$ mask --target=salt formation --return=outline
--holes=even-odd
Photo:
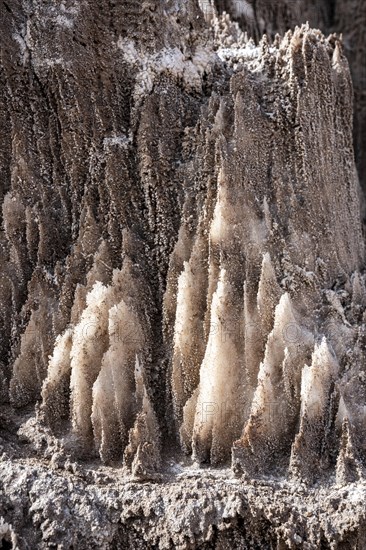
[[[135,394],[136,410],[138,411],[134,425],[129,434],[129,443],[125,451],[125,460],[127,465],[130,466],[133,474],[138,477],[148,478],[156,473],[159,469],[161,465],[160,450],[160,432],[156,416],[147,393],[144,378],[144,372],[142,367],[139,363],[138,357],[136,355],[135,378],[136,389]]]
[[[339,367],[325,338],[320,345],[316,345],[312,358],[311,366],[305,365],[302,370],[300,423],[299,432],[296,436],[292,451],[290,468],[306,476],[309,475],[308,470],[316,469],[321,461],[321,452],[327,443],[327,425],[329,421],[330,404],[332,386],[337,378]],[[307,459],[304,461],[304,454]]]
[[[288,452],[299,411],[300,392],[299,387],[301,375],[299,366],[306,357],[313,343],[313,337],[307,330],[300,326],[295,318],[290,297],[285,292],[276,308],[273,329],[268,336],[263,361],[259,367],[258,382],[253,399],[249,419],[244,429],[241,440],[235,442],[233,454],[234,467],[238,468],[245,467],[252,473],[260,471],[274,471],[279,464],[281,458]],[[291,333],[295,336],[295,342],[289,337]]]
[[[239,431],[242,420],[240,410],[235,410],[236,406],[242,404],[241,371],[241,364],[238,346],[228,328],[238,321],[233,303],[233,290],[228,282],[225,270],[221,270],[216,290],[212,298],[210,328],[205,355],[200,370],[199,390],[196,400],[196,410],[192,435],[194,456],[202,461],[210,460],[213,464],[223,461],[230,450],[232,442]]]
[[[189,262],[184,262],[184,269],[178,279],[176,314],[176,323],[174,329],[174,344],[172,378],[172,389],[174,398],[175,410],[176,416],[181,419],[182,415],[182,410],[186,402],[198,384],[198,378],[200,363],[204,349],[204,336],[202,315],[200,316],[202,309],[200,297],[198,294],[200,288],[197,284],[197,279]]]
[[[64,419],[68,417],[69,401],[69,392],[71,368],[72,330],[68,328],[64,334],[58,336],[56,340],[53,354],[49,361],[48,368],[48,374],[43,384],[42,393],[43,407],[45,415],[49,424],[55,428]]]
[[[131,396],[134,387],[133,370],[136,356],[144,350],[144,334],[136,315],[123,300],[117,305],[112,307],[109,312],[109,347],[103,356],[98,376],[93,386],[93,399],[92,418],[94,429],[94,434],[97,441],[101,457],[104,461],[109,462],[109,455],[118,457],[126,444],[126,439],[133,415]],[[127,328],[127,335],[120,331]],[[110,446],[117,447],[114,451]]]
[[[73,443],[81,454],[90,453],[93,445],[99,453],[101,460],[106,463],[121,461],[128,443],[127,453],[133,472],[150,472],[152,465],[159,466],[159,429],[153,408],[147,393],[138,359],[138,355],[146,355],[146,331],[137,311],[133,306],[133,296],[138,290],[138,284],[134,281],[130,261],[126,259],[122,270],[113,272],[112,285],[106,286],[97,281],[86,297],[86,306],[74,328],[67,329],[65,333],[57,338],[54,353],[49,362],[48,375],[44,382],[42,392],[42,411],[44,419],[56,432],[60,425],[60,420],[69,418],[68,410],[70,405],[71,434]],[[126,296],[120,299],[125,290]]]
[[[232,2],[110,2],[108,6],[89,0],[75,7],[34,1],[31,14],[23,2],[0,4],[4,46],[1,50],[0,109],[1,230],[0,235],[0,390],[4,411],[4,445],[11,455],[21,438],[35,461],[49,460],[53,470],[83,473],[91,463],[97,485],[106,476],[155,481],[186,473],[185,465],[197,465],[188,474],[203,476],[204,465],[216,481],[231,470],[246,480],[266,476],[288,483],[363,483],[365,468],[366,402],[365,255],[360,193],[352,140],[352,82],[341,39],[303,25],[289,30],[279,5],[272,9],[266,1],[235,3],[235,14],[246,33],[221,10],[234,10]],[[271,545],[298,544],[316,535],[278,533]],[[204,527],[197,539],[179,539],[179,545],[202,544]],[[236,505],[228,503],[225,514],[236,518]],[[292,22],[295,3],[285,3]],[[150,528],[158,516],[159,502],[151,516]],[[154,528],[143,540],[153,541]],[[43,530],[48,524],[35,514]],[[273,34],[283,25],[282,36]]]
[[[37,320],[44,310],[44,298],[33,312],[21,340],[10,384],[11,399],[18,405],[41,396],[43,420],[86,457],[96,450],[104,463],[125,460],[135,473],[147,474],[160,464],[160,433],[167,429],[183,451],[199,462],[227,463],[232,456],[234,470],[257,474],[276,470],[313,479],[313,461],[326,461],[322,453],[329,438],[318,417],[333,413],[340,392],[328,395],[342,373],[330,365],[344,363],[348,346],[355,338],[354,317],[349,321],[339,293],[330,287],[342,276],[352,291],[352,312],[362,307],[365,292],[363,279],[357,270],[362,266],[364,251],[359,220],[357,185],[352,164],[340,158],[351,159],[350,102],[344,91],[351,87],[340,44],[334,37],[326,39],[318,32],[302,26],[270,47],[265,39],[248,57],[242,51],[252,49],[246,37],[239,33],[227,56],[229,87],[219,95],[215,91],[200,115],[186,127],[178,173],[185,184],[169,194],[148,179],[139,200],[146,201],[146,230],[155,244],[147,253],[135,227],[123,227],[122,234],[105,212],[114,241],[103,238],[90,202],[84,206],[78,248],[92,258],[84,282],[74,282],[74,300],[69,302],[69,324],[57,335],[49,364],[40,362]],[[198,171],[196,197],[192,196],[189,180],[192,175],[190,141],[195,135],[203,151],[213,148],[214,157]],[[22,255],[10,224],[21,224],[19,216],[8,217],[15,207],[9,197],[4,204],[5,225],[18,266]],[[143,182],[154,165],[152,146],[138,133]],[[103,151],[107,155],[116,154],[126,163],[132,138],[121,147],[114,141]],[[175,233],[166,208],[177,200],[182,218],[179,233]],[[324,139],[316,171],[308,159],[314,155],[325,123],[333,139]],[[122,242],[123,268],[112,272],[116,242]],[[61,301],[52,305],[55,331],[65,300],[61,289]],[[154,78],[162,72],[173,82],[178,77],[162,64]],[[143,376],[135,373],[136,361],[150,366]],[[316,112],[319,128],[308,124],[308,112]],[[143,303],[143,285],[151,285],[145,297],[155,295],[154,301]],[[318,84],[319,65],[331,77]],[[29,376],[29,358],[37,367],[37,377]],[[329,351],[337,334],[342,334],[342,344]],[[325,299],[329,312],[314,316],[313,311],[321,310]],[[110,188],[111,200],[120,201],[116,189]],[[312,402],[319,401],[320,411],[314,417]],[[280,133],[284,127],[292,139],[284,141]],[[126,59],[132,53],[119,43]],[[161,114],[168,112],[159,95]],[[163,353],[155,348],[160,337]],[[316,424],[316,442],[310,435]],[[349,130],[338,132],[339,123]],[[331,184],[333,193],[322,192]],[[126,209],[126,223],[132,214]],[[339,447],[338,439],[328,443]],[[336,178],[333,166],[340,167]],[[318,349],[317,341],[326,338]]]
[[[82,315],[80,322],[75,328],[71,353],[71,377],[70,382],[71,392],[73,431],[82,439],[89,440],[92,430],[91,418],[92,400],[92,387],[97,378],[104,353],[107,351],[109,342],[108,337],[108,314],[111,304],[109,289],[100,283],[97,283],[87,297],[87,306]]]
[[[311,204],[310,187],[319,185],[318,174],[309,170],[303,160],[293,170],[305,170],[303,182],[294,183],[293,176],[276,173],[276,159],[262,143],[261,158],[272,163],[273,184],[265,190],[252,181],[266,181],[260,165],[246,161],[248,148],[257,148],[256,136],[246,129],[246,117],[254,118],[256,129],[281,123],[288,118],[301,126],[289,158],[300,159],[310,153],[295,154],[297,146],[303,151],[306,130],[301,121],[308,101],[309,85],[300,81],[313,78],[312,40],[304,28],[287,34],[278,50],[289,47],[292,54],[283,64],[278,76],[280,83],[287,65],[289,80],[289,103],[271,100],[267,106],[260,105],[261,116],[248,111],[243,99],[244,89],[247,97],[253,93],[238,69],[232,78],[231,89],[235,99],[225,98],[218,101],[213,131],[224,133],[216,142],[218,159],[216,196],[209,194],[205,204],[206,212],[212,212],[205,221],[208,243],[207,303],[205,307],[205,352],[198,366],[195,339],[202,329],[202,306],[193,298],[202,287],[202,282],[195,283],[189,263],[183,261],[177,281],[177,301],[172,364],[172,387],[182,448],[200,462],[218,462],[227,460],[233,447],[233,469],[254,474],[277,471],[295,473],[295,461],[305,465],[304,477],[312,479],[312,472],[305,467],[315,460],[326,460],[318,453],[311,459],[300,456],[302,446],[307,453],[307,444],[300,443],[305,436],[307,422],[316,425],[315,417],[308,421],[309,412],[304,404],[304,385],[308,375],[305,365],[310,361],[315,342],[324,337],[334,340],[337,334],[342,334],[343,346],[337,345],[338,361],[344,361],[347,346],[355,337],[338,294],[329,288],[329,280],[335,281],[348,270],[349,275],[363,260],[363,245],[359,232],[357,253],[351,241],[335,251],[327,239],[337,233],[336,244],[342,239],[339,224],[328,219],[323,244],[315,251],[311,243],[318,239],[315,227],[333,207],[328,195],[321,204],[313,202],[315,226],[311,229],[299,204]],[[251,70],[276,74],[276,61],[263,40],[262,47],[265,53],[263,65],[251,56],[246,61]],[[334,65],[334,56],[340,52],[338,42],[327,52],[330,42],[324,42],[318,54],[337,75],[343,75],[342,58]],[[313,312],[326,298],[330,307],[327,319],[314,317]],[[344,85],[343,76],[335,76],[326,94],[336,97],[338,83]],[[330,397],[324,379],[325,390],[317,394],[324,410],[328,410]],[[362,279],[355,275],[353,281],[355,299],[360,302]],[[245,61],[240,44],[231,48],[231,58]],[[318,434],[314,445],[328,445],[325,426]],[[317,361],[315,352],[315,370],[329,369],[326,359]],[[189,336],[193,347],[184,346],[184,368],[182,361],[182,338]],[[348,196],[357,209],[357,194],[354,189]],[[246,185],[242,187],[235,170],[238,165]],[[185,377],[189,367],[193,370],[188,383]],[[276,196],[275,209],[267,199]],[[227,144],[231,138],[236,145],[231,150]],[[228,125],[232,115],[234,119],[233,131]],[[338,371],[333,374],[333,385],[339,375]],[[355,235],[355,222],[349,219]],[[235,331],[241,336],[236,342]]]

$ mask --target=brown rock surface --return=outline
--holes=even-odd
[[[302,1],[217,3],[219,10],[228,10],[249,34],[249,38],[227,15],[218,16],[211,3],[189,1],[61,2],[33,0],[0,3],[0,188],[2,226],[0,232],[0,383],[1,391],[0,534],[4,547],[29,548],[363,548],[366,538],[363,527],[366,414],[365,331],[366,282],[359,185],[353,146],[353,90],[347,57],[355,79],[355,141],[360,178],[364,177],[363,37],[359,20],[352,21],[342,2],[303,5]],[[325,36],[310,26],[344,31],[343,43],[336,35]],[[287,31],[305,17],[311,24]]]

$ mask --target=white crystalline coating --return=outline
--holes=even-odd
[[[218,195],[211,224],[210,231],[210,238],[213,244],[217,244],[221,242],[226,240],[229,234],[228,219],[227,191],[227,188],[221,184],[223,179],[223,172],[221,169],[218,179]]]
[[[289,294],[286,293],[281,296],[279,303],[275,309],[275,313],[274,326],[272,331],[268,338],[267,347],[269,346],[268,353],[270,350],[270,359],[272,363],[281,364],[284,358],[285,348],[292,344],[297,344],[302,343],[303,333],[295,317],[291,299]]]
[[[111,146],[115,146],[126,147],[130,144],[131,144],[131,136],[121,135],[119,136],[108,137],[104,138],[103,143],[105,147]]]
[[[65,393],[65,383],[70,375],[72,429],[82,452],[89,452],[93,441],[103,462],[120,461],[129,440],[129,462],[134,460],[135,453],[139,456],[134,468],[141,468],[152,459],[156,467],[160,460],[158,423],[145,386],[144,370],[139,358],[145,353],[146,337],[138,312],[134,310],[132,297],[136,292],[136,280],[132,272],[132,262],[126,257],[122,270],[113,270],[112,285],[105,286],[98,280],[87,295],[84,305],[80,304],[79,322],[58,338],[48,368],[48,375],[43,387],[42,395],[43,399],[42,409],[48,416],[51,428],[57,423],[58,417],[67,415],[69,398]],[[104,248],[102,244],[98,250],[98,258]],[[121,299],[124,292],[127,297]]]
[[[256,416],[266,412],[271,405],[275,403],[278,397],[274,390],[273,384],[277,384],[281,376],[281,368],[285,357],[286,341],[286,331],[290,326],[295,327],[300,334],[300,329],[295,319],[290,297],[286,292],[281,298],[275,310],[275,317],[273,330],[269,335],[266,346],[264,359],[260,366],[258,377],[258,383],[253,400],[251,415]],[[268,425],[264,428],[272,428],[272,423],[267,414]]]
[[[174,337],[174,345],[183,351],[190,347],[191,343],[191,336],[190,332],[186,333],[185,331],[189,330],[190,321],[192,317],[192,295],[194,291],[194,275],[190,266],[189,262],[184,262],[184,269],[178,280],[177,302],[176,317],[176,323]]]
[[[18,43],[20,49],[20,53],[23,66],[24,66],[29,59],[29,51],[28,46],[26,41],[26,37],[23,36],[19,33],[14,33],[12,36],[14,40]]]
[[[67,329],[63,334],[58,336],[56,340],[54,350],[48,365],[48,373],[43,385],[42,394],[43,399],[46,400],[50,392],[55,388],[62,378],[64,376],[68,374],[71,370],[71,358],[70,358],[72,343],[72,337],[73,333],[72,329]]]
[[[312,400],[314,403],[314,397],[316,405],[316,400],[320,398],[319,391],[319,385],[316,386],[312,392],[312,385],[314,374],[312,371],[311,366],[305,364],[302,370],[301,387],[301,414],[303,414],[305,407],[305,403],[308,396],[309,396],[308,404],[311,405]],[[318,405],[320,404],[318,401]]]
[[[177,405],[179,411],[185,402],[185,385],[191,385],[192,381],[185,379],[190,377],[189,364],[192,363],[191,355],[196,333],[194,310],[197,303],[195,292],[195,286],[194,277],[189,263],[184,261],[184,269],[179,277],[178,282],[176,316],[176,321],[174,331],[173,369],[172,376],[172,386],[176,407]]]
[[[56,65],[60,65],[64,67],[70,67],[71,65],[70,61],[65,61],[64,58],[59,57],[47,58],[40,58],[36,57],[33,61],[34,65],[37,67],[45,67],[47,68],[52,67]]]
[[[3,537],[7,535],[12,532],[12,527],[10,524],[6,523],[3,517],[1,515],[0,520],[0,536]]]
[[[257,296],[258,309],[264,330],[269,333],[273,326],[274,314],[275,308],[281,294],[281,290],[277,282],[276,275],[272,264],[270,254],[266,252],[263,257],[261,272],[258,289],[258,298]]]
[[[108,346],[108,315],[111,304],[111,288],[108,288],[98,281],[87,296],[87,307],[83,312],[79,324],[75,327],[71,355],[71,365],[72,371],[70,384],[71,390],[73,430],[82,438],[90,436],[91,430],[92,387],[99,373],[103,356]]]
[[[265,359],[260,365],[258,376],[258,385],[254,395],[251,414],[255,416],[264,412],[269,412],[269,406],[275,402],[275,394],[272,381],[275,375],[274,371],[275,367],[271,362]]]
[[[115,418],[114,402],[115,392],[112,374],[108,368],[104,366],[101,370],[96,381],[93,386],[93,401],[91,419],[93,426],[93,431],[96,447],[99,451],[101,459],[107,462],[112,457],[108,453],[108,443],[112,438],[115,448],[122,447],[119,439],[120,429],[119,423]],[[106,403],[110,404],[108,408],[102,405]]]
[[[326,405],[328,394],[331,382],[337,376],[339,365],[332,353],[325,336],[320,345],[316,343],[312,359],[311,366],[305,365],[302,372],[301,391],[301,412],[302,416],[306,411],[307,419],[309,420],[318,418]]]
[[[180,272],[176,271],[177,279],[169,278],[165,295],[164,313],[172,319],[173,336],[172,373],[171,379],[174,409],[177,421],[177,427],[180,427],[184,414],[183,410],[187,400],[189,401],[199,382],[199,372],[205,350],[206,339],[205,334],[205,314],[207,310],[207,296],[208,272],[204,254],[207,247],[206,237],[200,229],[194,242],[189,246],[189,233],[181,230],[174,252],[174,261]],[[187,430],[183,427],[184,436],[182,436],[185,442]],[[175,301],[171,298],[175,294]]]
[[[238,42],[228,46],[219,46],[216,51],[219,58],[224,62],[232,66],[236,69],[240,63],[245,63],[251,72],[261,71],[263,64],[263,60],[262,56],[263,52],[263,45],[262,41],[258,46],[252,39],[241,38]],[[268,47],[266,42],[265,43],[269,53],[273,55],[278,51],[275,47]]]
[[[341,73],[343,72],[343,68],[344,62],[342,59],[340,48],[338,43],[336,43],[333,53],[332,58],[332,68],[337,72]]]
[[[119,304],[112,307],[109,311],[108,331],[109,337],[109,346],[103,357],[99,374],[93,386],[93,397],[92,418],[94,429],[94,435],[98,446],[101,450],[102,458],[106,448],[113,445],[122,448],[123,440],[118,441],[119,432],[124,439],[131,424],[133,408],[134,377],[136,366],[136,355],[142,351],[144,342],[143,332],[137,317],[122,299]]]
[[[211,432],[213,425],[219,414],[219,407],[222,402],[220,394],[223,388],[221,385],[221,370],[226,362],[226,356],[222,353],[226,351],[220,328],[221,324],[221,317],[225,295],[225,272],[222,270],[220,274],[220,278],[218,282],[216,291],[213,296],[211,307],[211,327],[204,359],[200,372],[200,388],[196,412],[195,431],[200,431],[201,436],[205,436],[208,432]],[[213,412],[209,414],[203,420],[202,415],[205,408],[206,404],[212,405]]]
[[[213,0],[198,0],[198,4],[203,14],[206,21],[209,22],[215,17],[216,13],[216,11]]]
[[[119,38],[117,42],[117,47],[122,50],[124,59],[129,63],[134,64],[139,63],[139,56],[138,52],[136,48],[136,43],[132,40],[127,39],[120,37]]]
[[[58,25],[71,29],[74,25],[74,23],[73,19],[70,18],[65,16],[66,15],[59,15],[56,17],[56,21]]]
[[[285,292],[275,310],[274,326],[267,339],[264,358],[260,365],[257,384],[254,394],[249,421],[244,430],[244,437],[250,441],[258,432],[258,425],[260,434],[268,438],[277,437],[279,441],[285,436],[292,414],[287,406],[291,403],[296,404],[299,392],[296,387],[300,382],[300,366],[306,355],[307,351],[313,343],[313,337],[307,330],[299,325],[296,319],[290,296]],[[269,257],[263,261],[268,266]]]
[[[228,47],[222,47],[217,50],[217,54],[222,61],[226,61],[232,58],[247,60],[255,59],[259,57],[261,52],[260,47],[255,45],[255,42],[249,41],[246,46],[238,46]]]
[[[78,1],[74,1],[72,5],[65,6],[65,2],[61,2],[60,7],[61,12],[63,12],[72,15],[76,15],[79,13],[80,9],[80,4]]]
[[[61,27],[69,29],[73,28],[75,23],[74,17],[75,17],[79,14],[80,8],[79,4],[76,2],[71,6],[66,6],[64,2],[59,3],[61,4],[55,6],[51,6],[48,8],[46,17]]]
[[[176,78],[181,78],[187,86],[195,89],[200,90],[204,73],[209,70],[216,58],[215,53],[202,47],[197,47],[190,57],[184,53],[177,47],[163,49],[154,54],[150,54],[140,49],[133,40],[127,39],[120,37],[117,42],[117,47],[122,51],[125,61],[138,67],[139,69],[136,75],[135,94],[137,98],[147,93],[152,90],[154,80],[156,76],[164,72],[169,73]]]
[[[231,334],[227,332],[232,321],[230,295],[232,290],[224,269],[221,269],[217,287],[212,299],[210,331],[206,351],[200,371],[200,379],[193,433],[194,455],[202,454],[202,447],[211,454],[212,460],[220,460],[220,454],[228,451],[238,432],[238,427],[242,421],[242,410],[232,410],[234,403],[241,403],[241,360]]]

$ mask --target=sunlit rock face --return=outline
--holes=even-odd
[[[223,463],[232,457],[234,469],[252,475],[275,472],[311,478],[335,466],[340,436],[334,425],[350,347],[356,353],[362,353],[355,303],[364,300],[363,279],[357,271],[363,267],[363,256],[356,174],[352,163],[351,116],[350,88],[345,61],[339,45],[334,39],[324,40],[319,33],[303,28],[270,46],[264,40],[257,48],[238,34],[235,46],[218,48],[217,53],[232,71],[227,93],[212,97],[207,108],[204,143],[208,154],[214,154],[214,167],[192,237],[188,239],[185,219],[170,261],[165,308],[167,341],[172,350],[172,397],[182,448],[200,462]],[[348,150],[349,163],[338,180],[330,163],[337,162],[334,153],[342,155]],[[334,137],[339,123],[343,128],[341,141],[334,149]],[[169,332],[174,306],[176,315],[173,335]],[[342,204],[337,200],[338,193],[347,198]],[[343,214],[333,215],[339,208],[344,208]],[[334,105],[341,107],[338,116]],[[329,75],[325,81],[320,73]]]
[[[0,546],[19,548],[249,548],[365,548],[366,400],[366,285],[362,195],[362,64],[365,41],[361,31],[362,13],[355,19],[345,2],[249,1],[43,2],[0,2]],[[327,32],[345,30],[343,39]]]
[[[101,7],[92,1],[75,6],[35,4],[30,14],[20,3],[4,11],[6,46],[1,57],[2,201],[0,314],[2,355],[1,390],[4,401],[21,411],[37,410],[37,422],[47,427],[77,459],[97,459],[99,464],[125,465],[138,477],[149,478],[162,468],[164,455],[179,457],[184,453],[198,464],[231,465],[238,475],[283,475],[312,481],[334,473],[339,480],[363,477],[365,417],[364,332],[365,283],[359,190],[352,140],[352,83],[340,39],[303,26],[271,41],[265,36],[257,45],[226,17],[218,17],[212,5],[209,13],[192,2],[115,7],[112,25]],[[247,17],[252,17],[249,3],[243,3]],[[44,26],[52,21],[53,34]]]

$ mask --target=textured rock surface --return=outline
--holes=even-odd
[[[366,22],[366,4],[361,0],[310,0],[306,3],[302,0],[213,0],[200,0],[203,11],[209,13],[212,2],[220,13],[229,13],[232,19],[238,22],[241,28],[258,40],[265,32],[273,38],[276,33],[284,34],[288,29],[308,21],[310,26],[321,29],[325,33],[334,32],[343,33],[344,50],[348,58],[353,79],[355,102],[354,135],[355,153],[361,185],[366,190],[365,142],[366,128],[365,91],[366,87],[366,59],[364,31]]]
[[[223,5],[258,42],[251,40],[227,15],[217,16],[211,2],[95,2],[1,2],[0,152],[2,223],[0,235],[1,427],[1,537],[18,548],[245,547],[277,548],[362,547],[366,420],[365,327],[366,289],[360,195],[352,138],[353,90],[345,52],[358,48],[351,62],[356,79],[356,146],[362,152],[362,39],[345,16],[341,4],[308,6],[301,15],[326,29],[345,28],[345,44],[306,25],[286,32],[299,18],[300,2]]]

